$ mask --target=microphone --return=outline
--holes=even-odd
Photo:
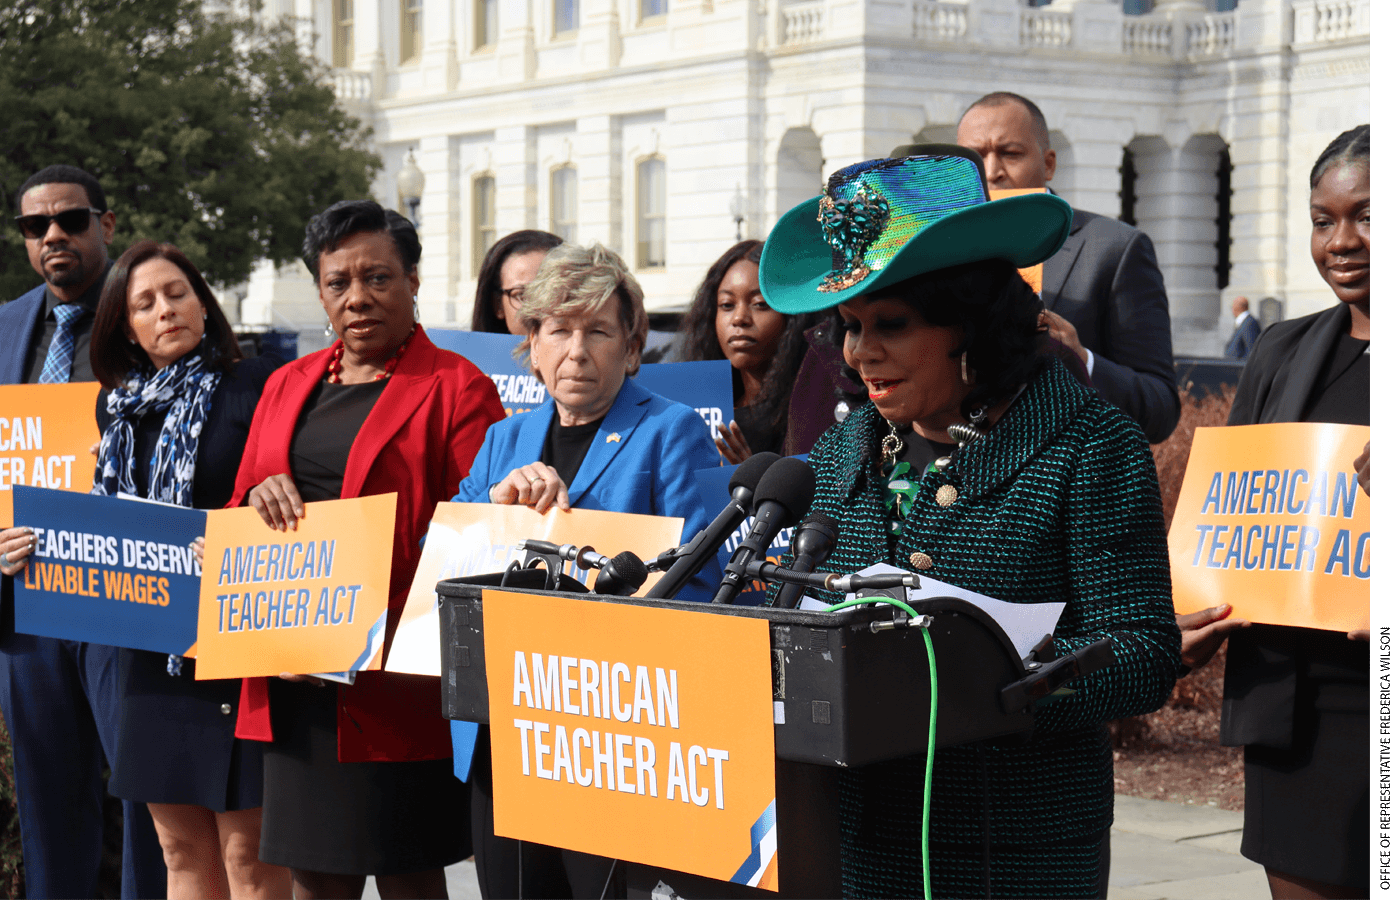
[[[594,587],[594,593],[621,596],[632,596],[644,583],[649,573],[645,563],[635,554],[630,551],[622,551],[604,564],[600,569]]]
[[[744,573],[748,578],[779,582],[829,590],[838,593],[857,593],[863,590],[872,590],[902,587],[914,589],[920,586],[919,576],[913,573],[879,574],[865,576],[856,574],[842,576],[835,573],[804,573],[782,568],[766,561],[751,561],[745,566]]]
[[[799,515],[809,508],[815,494],[815,475],[808,463],[787,456],[774,463],[763,476],[754,493],[754,526],[731,558],[713,603],[730,604],[749,579],[745,573],[745,566],[755,558],[762,559],[779,530],[794,522]]]
[[[563,561],[576,561],[581,570],[598,569],[599,574],[595,582],[594,593],[622,596],[630,596],[636,592],[648,577],[647,565],[631,551],[624,551],[611,558],[598,554],[591,546],[557,545],[543,540],[527,539],[521,541],[518,546],[529,553],[554,556]]]
[[[671,599],[710,560],[738,526],[749,515],[750,503],[764,475],[782,459],[775,452],[756,453],[738,466],[729,483],[731,501],[711,523],[683,546],[662,554],[646,564],[651,569],[665,569],[666,573],[644,596],[653,599]]]
[[[838,532],[836,519],[821,512],[811,512],[802,522],[794,534],[791,547],[794,558],[790,571],[801,573],[810,573],[827,558],[836,545]],[[775,608],[791,609],[797,606],[804,592],[804,585],[787,581],[780,590],[774,603]]]

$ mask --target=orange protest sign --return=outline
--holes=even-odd
[[[484,649],[489,698],[496,834],[776,890],[778,886],[770,641],[767,622],[759,619],[649,606],[483,590]]]
[[[1197,429],[1174,516],[1169,541],[1175,608],[1185,614],[1229,602],[1234,616],[1256,622],[1345,631],[1369,626],[1370,498],[1359,488],[1352,463],[1369,439],[1369,427],[1332,424],[1290,423]]]
[[[1043,282],[1043,263],[1018,270],[1026,282],[1037,294],[1041,293]],[[1011,188],[1009,189],[990,189],[989,194],[992,201],[1019,195],[1047,193],[1047,188],[1027,188],[1021,189]]]
[[[100,385],[94,381],[68,384],[0,385],[0,529],[13,526],[13,484],[86,493],[92,489],[94,460],[90,450],[100,437],[95,420],[95,404]]]
[[[199,679],[341,672],[380,668],[388,601],[397,494],[308,503],[296,531],[271,531],[251,507],[210,511],[207,518],[205,560],[201,584],[197,639]]]
[[[608,557],[627,549],[646,559],[679,544],[684,519],[578,509],[564,512],[554,508],[542,516],[526,506],[442,502],[438,505],[428,531],[422,555],[385,666],[386,671],[437,676],[442,675],[436,585],[443,579],[504,571],[511,560],[523,559],[523,552],[516,549],[520,540],[531,539],[590,547]],[[573,563],[565,563],[564,573],[591,586],[598,572],[584,572]],[[656,572],[639,591],[642,595],[661,574]]]

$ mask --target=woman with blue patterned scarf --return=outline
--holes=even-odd
[[[1073,692],[1037,704],[1031,733],[939,748],[933,758],[927,846],[932,897],[1104,897],[1107,891],[1108,832],[1113,812],[1112,753],[1105,722],[1159,708],[1175,683],[1179,654],[1160,495],[1148,444],[1137,424],[1076,380],[1052,353],[1043,330],[1041,301],[1017,272],[1057,253],[1069,230],[1072,209],[1052,194],[1029,194],[990,202],[979,155],[956,146],[928,145],[917,155],[859,163],[834,173],[822,195],[793,209],[773,228],[759,264],[762,293],[772,307],[790,315],[835,307],[835,328],[848,373],[869,397],[821,437],[809,456],[818,483],[812,509],[837,519],[840,537],[821,569],[845,575],[881,562],[1012,603],[1063,602],[1052,640],[1058,655],[1107,638],[1116,661],[1068,684]],[[842,893],[857,897],[908,897],[923,894],[922,795],[927,755],[922,753],[839,772]]]
[[[141,241],[124,253],[113,267],[98,304],[91,339],[93,372],[107,390],[99,400],[97,418],[102,434],[93,493],[131,496],[205,510],[223,507],[229,499],[253,414],[267,379],[280,362],[274,357],[242,359],[234,333],[203,277],[180,251],[172,245]],[[262,746],[233,736],[241,684],[238,680],[194,681],[193,660],[130,649],[120,651],[118,673],[122,691],[119,735],[109,788],[115,796],[148,804],[167,861],[169,898],[290,896],[288,870],[260,862]]]

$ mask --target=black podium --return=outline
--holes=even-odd
[[[928,659],[920,628],[928,629],[937,657],[939,700],[936,727],[936,745],[949,746],[1028,731],[1033,725],[1032,704],[1069,679],[1112,660],[1106,641],[1059,659],[1021,658],[1001,628],[980,608],[951,596],[910,601],[920,618],[911,628],[908,615],[889,605],[853,607],[835,612],[773,609],[569,593],[588,602],[630,604],[767,620],[769,625],[773,698],[780,897],[837,897],[841,895],[836,780],[838,770],[923,753],[927,749],[930,690]],[[500,574],[442,581],[438,584],[444,718],[489,723],[481,591],[494,588],[515,595],[525,610],[533,597],[552,593],[524,587],[499,588]],[[681,897],[774,897],[773,892],[633,863],[626,864],[627,896],[649,898],[660,881]],[[541,570],[525,570],[534,583],[543,583]]]

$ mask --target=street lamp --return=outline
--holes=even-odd
[[[413,153],[410,148],[403,166],[398,173],[396,181],[400,197],[408,210],[409,218],[416,228],[420,225],[418,213],[425,184],[425,178],[424,174],[415,163]]]
[[[736,229],[735,238],[736,242],[742,240],[742,224],[744,220],[745,198],[740,184],[736,182],[736,191],[730,201],[729,208],[731,216],[734,220]]]

